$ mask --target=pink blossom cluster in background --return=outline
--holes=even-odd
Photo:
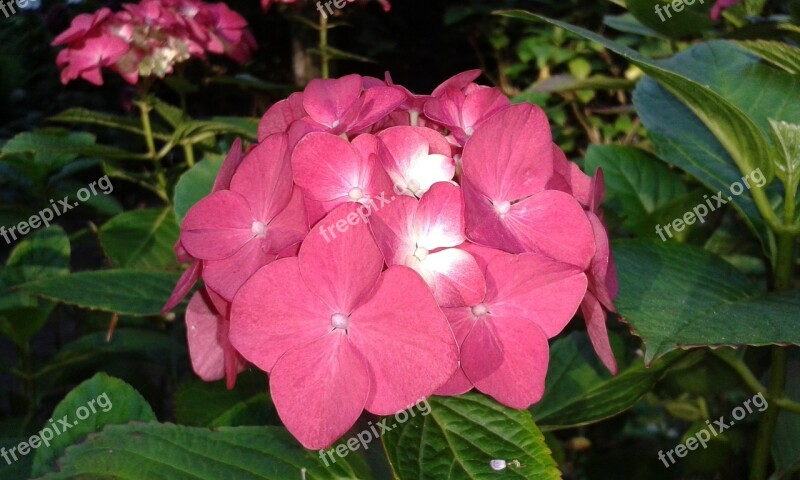
[[[96,85],[103,85],[102,69],[107,68],[118,73],[129,83],[136,84],[140,77],[156,76],[161,78],[173,72],[174,66],[193,58],[205,58],[206,53],[223,54],[240,63],[247,61],[256,47],[255,39],[247,28],[246,20],[223,3],[207,3],[197,0],[143,0],[137,4],[125,3],[118,12],[103,8],[92,14],[82,14],[73,19],[70,27],[55,38],[51,45],[66,47],[57,55],[57,64],[61,69],[61,81],[65,84],[80,77]]]
[[[270,394],[286,427],[309,449],[326,448],[349,430],[364,410],[379,415],[391,415],[432,394],[455,395],[476,389],[513,408],[524,409],[542,398],[549,357],[548,340],[559,334],[580,308],[597,354],[612,372],[618,370],[604,324],[618,288],[607,233],[598,210],[604,194],[602,175],[586,176],[553,142],[547,118],[539,107],[528,104],[512,105],[498,89],[475,84],[479,70],[453,76],[428,95],[416,95],[390,81],[351,75],[333,80],[313,80],[305,90],[273,105],[259,123],[259,142],[242,155],[240,143],[234,145],[211,192],[187,213],[176,250],[181,261],[192,261],[165,308],[175,307],[201,277],[205,286],[192,298],[186,315],[190,353],[196,374],[208,381],[227,377],[230,387],[247,361],[270,375]]]
[[[711,10],[710,17],[714,20],[719,19],[723,10],[733,6],[741,2],[743,0],[717,0],[713,6]]]

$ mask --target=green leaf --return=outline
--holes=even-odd
[[[583,79],[578,79],[568,75],[554,75],[541,82],[537,83],[534,87],[535,91],[548,92],[555,92],[562,93],[586,90],[630,90],[634,87],[635,82],[622,78],[610,77],[599,75],[593,76]]]
[[[23,346],[34,337],[46,322],[55,305],[50,302],[32,297],[23,293],[7,290],[21,283],[61,276],[68,274],[71,253],[69,240],[65,232],[58,225],[36,232],[19,244],[11,253],[7,261],[6,267],[0,270],[0,290],[3,294],[0,298],[0,333],[14,341],[18,345]]]
[[[683,6],[681,12],[675,12],[671,1],[663,0],[626,0],[628,11],[646,26],[658,32],[671,38],[683,38],[700,34],[714,25],[713,21],[709,18],[711,2],[693,1],[691,5],[684,1],[679,4]]]
[[[91,271],[75,273],[71,275],[27,283],[18,287],[25,292],[59,302],[70,304],[93,310],[99,310],[135,316],[143,316],[158,315],[178,280],[180,273],[166,272],[153,272],[121,269],[114,270]]]
[[[776,160],[775,166],[777,175],[789,190],[796,190],[800,177],[800,125],[780,121],[770,120],[775,139],[780,147],[781,154]]]
[[[176,129],[189,120],[189,119],[181,109],[177,107],[162,101],[154,97],[151,97],[153,102],[153,110],[170,126],[174,129]]]
[[[69,273],[69,268],[71,252],[69,239],[65,232],[58,225],[34,232],[11,252],[5,267],[15,269],[18,273],[19,283],[65,275]]]
[[[604,145],[591,145],[587,152],[584,165],[587,173],[593,175],[597,168],[602,168],[607,192],[607,201],[618,200],[622,215],[625,220],[624,226],[630,230],[642,234],[653,235],[655,224],[660,224],[662,219],[653,215],[658,211],[688,192],[680,177],[653,156],[642,150],[632,147]]]
[[[638,362],[615,377],[610,377],[606,374],[600,375],[596,369],[589,364],[580,348],[581,344],[574,334],[555,343],[551,349],[551,360],[547,375],[545,393],[542,401],[532,407],[531,412],[538,425],[544,430],[551,430],[575,427],[595,423],[614,416],[630,408],[661,379],[680,356],[674,355],[659,361],[649,368]]]
[[[604,16],[603,23],[609,27],[624,33],[629,33],[647,37],[666,38],[666,37],[644,25],[630,13],[626,13],[624,14],[615,16],[611,15]]]
[[[614,252],[619,278],[619,296],[615,302],[618,312],[643,340],[646,348],[645,362],[649,364],[655,359],[675,349],[705,346],[791,344],[800,344],[800,330],[794,327],[796,312],[800,310],[800,291],[790,291],[778,294],[759,294],[759,288],[744,275],[726,262],[697,247],[665,242],[626,241],[615,242]]]
[[[304,450],[285,429],[278,427],[222,427],[214,430],[165,424],[150,423],[110,426],[100,433],[92,436],[82,444],[72,447],[59,461],[60,472],[41,477],[46,480],[82,478],[103,479],[139,479],[200,480],[204,479],[273,480],[301,479],[316,480],[355,478],[367,480],[372,477],[360,456],[352,455],[325,466],[317,452]]]
[[[174,197],[174,208],[178,219],[183,219],[190,208],[204,197],[210,194],[215,180],[225,158],[219,155],[206,155],[204,159],[182,175],[176,185]]]
[[[130,132],[140,135],[144,135],[141,124],[138,119],[131,118],[82,108],[71,108],[59,114],[49,118],[50,121],[74,124],[85,124],[102,126]],[[165,132],[154,131],[153,134],[158,138],[168,138],[168,134]]]
[[[125,212],[113,218],[100,229],[99,238],[102,246],[113,266],[123,268],[157,269],[173,265],[175,261],[173,247],[179,236],[179,229],[174,213],[170,207],[165,209],[148,209]]]
[[[426,401],[427,408],[412,409],[416,414],[404,423],[395,424],[396,417],[388,417],[386,423],[392,430],[386,433],[383,439],[390,462],[397,478],[422,480],[475,479],[515,478],[524,479],[559,479],[560,475],[542,434],[532,420],[529,412],[507,408],[480,394],[469,393],[455,397],[432,397]],[[505,460],[508,465],[501,473],[493,470],[489,464],[493,460]]]
[[[245,372],[238,374],[235,389],[227,390],[224,380],[216,382],[205,382],[195,379],[188,381],[179,387],[175,395],[175,415],[178,423],[193,426],[204,426],[208,427],[277,424],[277,413],[269,398],[267,376],[260,372]]]
[[[736,41],[735,43],[755,54],[770,63],[795,75],[800,74],[800,49],[787,43],[779,41],[759,40],[746,40],[744,41]]]
[[[498,12],[506,16],[533,21],[542,21],[552,24],[589,40],[595,41],[630,61],[656,80],[667,90],[686,105],[714,135],[729,153],[741,172],[747,174],[759,168],[768,180],[772,178],[772,166],[771,157],[776,153],[759,127],[740,107],[727,99],[708,85],[694,79],[684,71],[676,71],[674,64],[657,63],[642,56],[633,50],[615,43],[593,32],[560,21],[523,11],[514,11]],[[705,49],[736,49],[729,44],[722,42],[711,42],[698,45],[682,53],[683,56],[691,56],[693,52]],[[781,96],[789,109],[785,93],[779,90],[771,93],[769,98]],[[766,93],[763,84],[750,94],[757,95]],[[707,62],[698,67],[704,71],[713,70]],[[741,82],[742,76],[728,79],[732,82]],[[764,121],[763,129],[768,127]]]
[[[37,162],[47,166],[49,170],[55,170],[62,167],[79,156],[87,156],[112,159],[119,158],[134,158],[135,154],[114,147],[96,144],[96,139],[94,135],[82,132],[72,132],[61,129],[45,129],[36,131],[20,133],[5,143],[0,154],[0,159],[10,155],[28,153],[33,155]]]
[[[68,446],[78,443],[91,433],[99,431],[107,425],[123,424],[133,421],[155,421],[156,417],[147,401],[132,387],[121,380],[109,376],[103,373],[99,373],[74,388],[58,405],[50,417],[53,421],[45,424],[39,434],[44,439],[48,428],[53,437],[49,442],[49,446],[42,444],[35,452],[32,471],[32,476],[40,476],[57,470],[56,461],[64,452]],[[68,429],[58,420],[64,419],[72,426]],[[57,427],[61,432],[54,432]]]

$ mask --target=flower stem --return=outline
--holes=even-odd
[[[759,425],[750,476],[750,480],[765,480],[770,462],[773,436],[780,411],[779,407],[766,410]],[[777,246],[774,267],[774,290],[779,291],[788,289],[791,284],[794,259],[795,234],[784,231],[777,233]],[[769,398],[782,399],[787,375],[788,354],[785,348],[778,346],[773,346],[772,351],[771,377],[768,392]],[[794,227],[795,205],[795,191],[787,184],[784,205],[784,215],[783,226]]]
[[[147,156],[153,161],[159,190],[165,193],[162,197],[169,197],[166,195],[167,189],[167,182],[165,172],[161,163],[162,155],[157,155],[150,119],[150,113],[151,107],[145,100],[136,102],[136,104],[140,111],[140,115],[144,136],[148,151]]]
[[[328,47],[328,19],[326,13],[321,13],[319,27],[319,47],[321,60],[320,71],[321,77],[326,79],[330,77],[329,66],[330,61]]]
[[[184,144],[183,147],[186,161],[189,168],[192,168],[195,164],[195,160],[193,146],[190,144]]]

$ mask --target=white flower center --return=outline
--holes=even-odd
[[[359,187],[352,187],[348,193],[348,198],[349,196],[350,200],[356,202],[360,200],[364,197],[364,193],[362,189]]]
[[[414,258],[415,256],[418,260],[423,261],[425,260],[429,253],[429,252],[426,248],[417,247],[414,253]]]
[[[484,304],[482,303],[472,307],[471,311],[474,316],[480,318],[480,317],[489,313],[488,307]]]
[[[267,226],[265,223],[258,221],[254,221],[252,224],[251,231],[254,236],[258,237],[262,237],[266,235]]]
[[[511,205],[509,201],[502,201],[494,203],[494,205],[495,211],[501,216],[505,215],[510,211]]]
[[[331,320],[331,325],[336,329],[341,329],[345,330],[349,328],[350,324],[349,318],[346,314],[337,313],[332,315]]]

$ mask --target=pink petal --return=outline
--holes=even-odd
[[[269,137],[260,143],[246,155],[232,179],[230,189],[240,194],[247,200],[256,219],[265,223],[274,218],[279,212],[285,208],[292,196],[292,176],[290,160],[288,155],[287,138],[285,134],[277,134]]]
[[[462,363],[465,373],[478,390],[489,395],[508,407],[519,409],[526,409],[541,399],[545,388],[545,380],[549,358],[549,348],[546,337],[537,326],[526,320],[517,318],[488,316],[483,320],[479,320],[466,339],[462,347]]]
[[[453,248],[449,248],[428,255],[421,263],[421,267],[426,272],[422,276],[431,287],[436,301],[441,307],[472,306],[482,302],[486,293],[486,286],[483,273],[474,257],[463,250]]]
[[[413,255],[416,248],[416,240],[414,232],[414,219],[418,203],[414,198],[407,196],[400,196],[395,198],[388,204],[373,212],[369,223],[375,239],[388,265],[404,265],[408,256]]]
[[[162,310],[162,314],[169,312],[179,304],[191,290],[200,278],[202,269],[202,265],[200,261],[195,261],[184,271],[173,291]]]
[[[564,192],[548,190],[538,193],[510,206],[506,214],[502,215],[484,197],[482,198],[472,190],[469,184],[465,183],[463,187],[466,209],[466,228],[468,238],[477,243],[506,250],[515,253],[532,252],[541,253],[557,260],[586,269],[594,255],[595,249],[592,227],[583,209],[574,198]]]
[[[383,258],[368,227],[359,216],[356,204],[348,203],[338,207],[322,220],[308,236],[301,246],[299,257],[299,265],[301,273],[309,288],[338,313],[349,314],[360,304],[372,290],[379,278],[383,265]],[[336,231],[339,237],[333,238],[322,234],[323,231]]]
[[[216,292],[227,301],[232,301],[239,288],[257,271],[264,266],[275,260],[277,254],[264,251],[264,240],[254,239],[245,244],[242,248],[231,256],[221,260],[204,261],[203,270],[203,279],[207,286]]]
[[[364,93],[364,101],[362,105],[357,118],[353,124],[348,127],[348,131],[359,131],[368,128],[388,115],[406,100],[406,94],[401,90],[395,87],[388,87],[375,87],[367,89]]]
[[[356,149],[347,141],[338,136],[327,133],[310,133],[301,140],[296,147],[292,157],[292,162],[296,183],[303,189],[306,196],[314,200],[329,201],[336,199],[355,201],[379,195],[392,186],[374,155],[370,157],[362,157]],[[350,195],[355,193],[355,189],[360,189],[357,197]]]
[[[454,247],[464,242],[465,238],[464,229],[464,203],[460,187],[448,182],[439,182],[432,185],[430,189],[421,197],[415,214],[414,227],[418,246],[429,250],[446,247]]]
[[[378,134],[381,143],[379,153],[380,161],[399,190],[408,189],[410,194],[419,196],[429,189],[431,185],[437,182],[451,180],[455,174],[455,161],[449,156],[452,150],[444,137],[428,128],[420,127],[399,126],[387,128]]]
[[[267,252],[276,254],[296,244],[299,244],[305,237],[309,230],[309,224],[308,220],[302,192],[299,188],[294,188],[290,202],[273,220],[266,225],[266,233],[263,239],[263,243],[262,248]]]
[[[596,247],[596,251],[591,263],[588,271],[589,279],[589,285],[591,290],[603,306],[610,311],[614,311],[613,301],[607,286],[607,279],[611,257],[608,235],[602,222],[598,216],[592,212],[588,212],[587,216],[592,226]]]
[[[464,102],[461,114],[463,127],[467,133],[474,130],[479,124],[482,121],[498,111],[511,105],[508,99],[498,88],[482,88],[467,96]]]
[[[270,107],[264,115],[259,123],[258,130],[258,140],[262,141],[272,134],[279,133],[288,133],[290,125],[294,122],[306,116],[305,110],[303,107],[303,93],[297,92],[290,95],[287,99],[279,101]]]
[[[433,91],[432,96],[437,96],[444,92],[444,90],[451,88],[458,90],[460,90],[468,85],[480,76],[482,72],[478,69],[473,69],[455,75],[441,84]]]
[[[189,254],[196,258],[206,260],[217,260],[229,257],[235,253],[254,237],[252,229],[254,219],[247,201],[243,196],[225,189],[207,196],[191,208],[183,221],[180,240],[183,246]]]
[[[552,138],[547,118],[541,108],[530,104],[517,104],[509,107],[492,116],[481,124],[465,146],[462,158],[464,178],[468,179],[482,194],[495,202],[502,201],[512,202],[529,196],[542,190],[553,173],[553,161]]]
[[[466,242],[458,246],[458,248],[470,253],[476,260],[482,272],[485,272],[489,262],[496,256],[505,254],[506,252],[494,248],[486,247],[470,242]]]
[[[590,195],[589,193],[590,201],[589,207],[591,211],[598,212],[600,208],[606,193],[602,168],[598,167],[592,180],[591,179]]]
[[[270,392],[277,411],[283,423],[306,449],[320,449],[327,448],[348,431],[355,423],[362,411],[370,390],[370,381],[365,360],[344,334],[330,333],[310,343],[293,349],[280,358],[270,375]]]
[[[385,271],[373,297],[352,313],[349,338],[367,361],[369,367],[372,389],[366,405],[367,410],[378,415],[393,414],[408,407],[420,399],[428,396],[447,381],[457,368],[458,350],[453,334],[443,314],[436,304],[428,288],[418,275],[408,268],[396,266]]]
[[[212,192],[215,192],[222,189],[226,189],[230,188],[230,184],[233,177],[243,158],[242,153],[242,143],[240,138],[237,138],[233,143],[230,150],[221,167],[213,187]]]
[[[334,129],[348,111],[359,98],[362,90],[362,78],[358,75],[354,74],[335,79],[316,79],[309,82],[303,94],[303,105],[306,111],[316,122]]]
[[[527,319],[537,324],[548,338],[552,338],[562,331],[575,314],[586,292],[587,286],[587,276],[576,267],[558,262],[538,254],[527,253],[518,255],[506,254],[497,256],[489,263],[486,273],[487,294],[486,302],[493,315],[505,318],[514,318]]]
[[[455,396],[463,394],[469,391],[473,388],[472,382],[467,377],[460,365],[455,372],[446,383],[437,389],[434,393],[435,395],[448,396]]]
[[[553,144],[554,171],[553,175],[547,185],[546,189],[558,190],[573,195],[583,206],[588,208],[590,206],[592,193],[592,179],[582,172],[576,163],[568,161],[563,151],[557,145]]]
[[[225,376],[224,350],[218,339],[218,330],[221,319],[212,309],[208,302],[201,293],[197,291],[190,301],[186,313],[186,322],[188,346],[193,369],[198,376],[205,381],[217,381]]]
[[[220,325],[218,331],[220,343],[223,349],[224,365],[227,390],[232,390],[235,386],[237,375],[246,368],[246,363],[239,353],[230,343],[229,332],[230,322],[225,318],[221,318]]]
[[[618,366],[611,346],[606,327],[606,313],[595,297],[588,291],[581,305],[581,310],[585,320],[590,339],[596,353],[608,370],[615,376],[618,372]]]
[[[328,334],[331,330],[331,317],[334,312],[309,290],[301,276],[297,258],[289,258],[276,261],[256,273],[239,291],[234,300],[231,311],[230,339],[234,347],[249,361],[262,370],[270,372],[280,357],[290,350],[300,348]]]

